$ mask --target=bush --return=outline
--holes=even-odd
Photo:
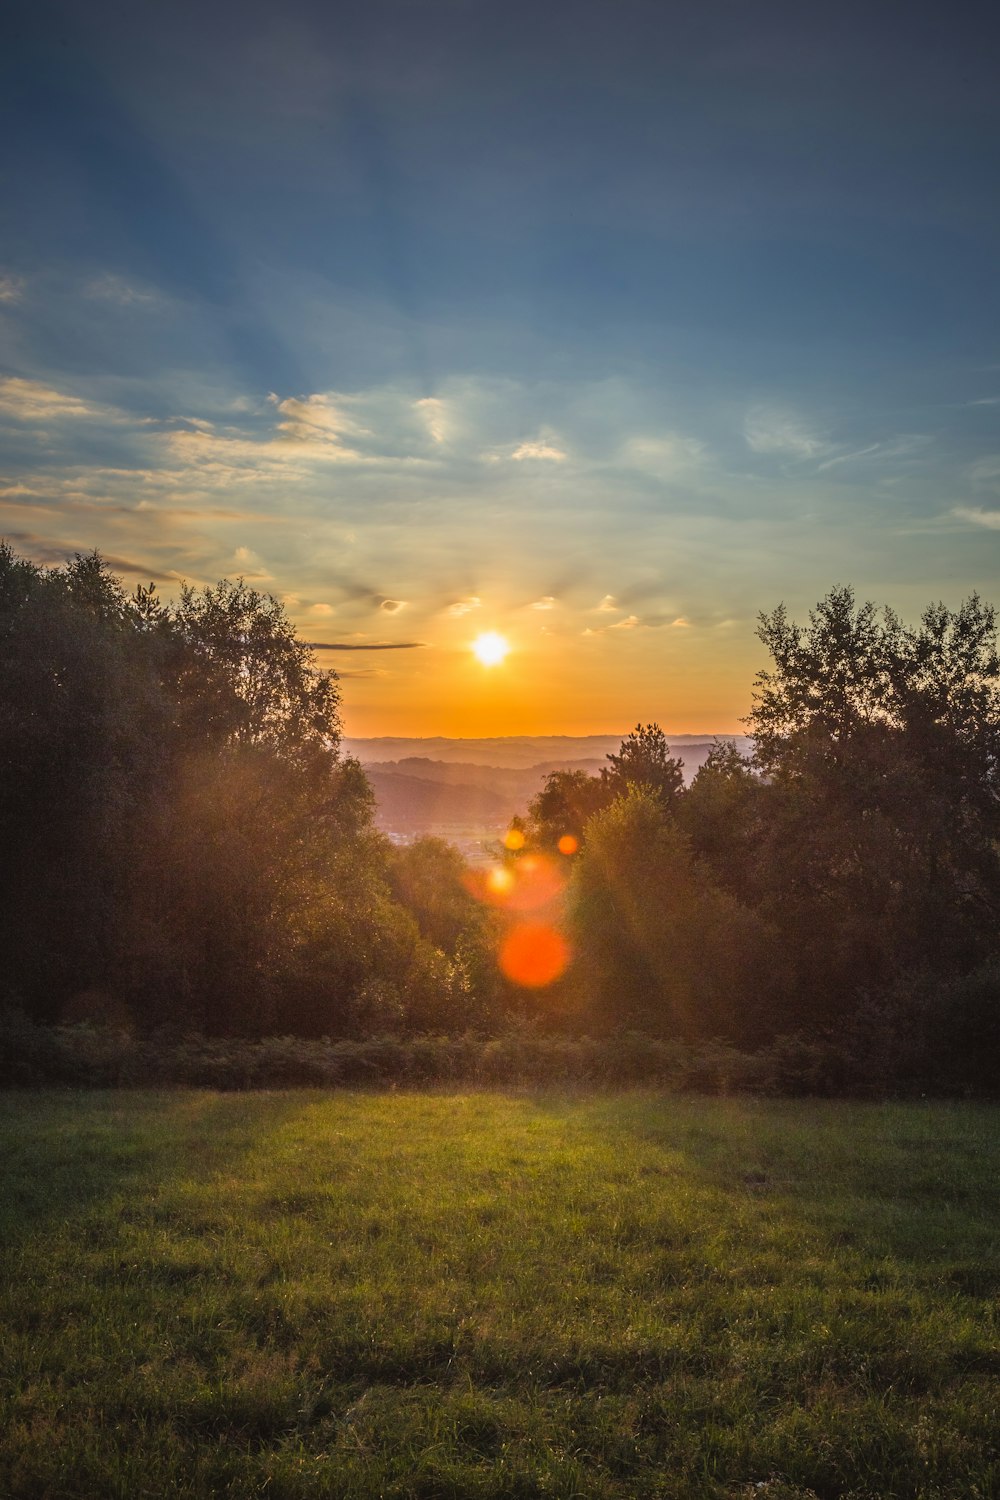
[[[638,1087],[712,1095],[750,1093],[780,1096],[913,1095],[998,1097],[1000,1090],[1000,974],[990,967],[943,988],[914,985],[904,1001],[863,1008],[841,1036],[799,1032],[780,1037],[757,1051],[744,1051],[718,1040],[693,1043],[629,1031],[597,1037],[550,1035],[525,1024],[491,1037],[475,1032],[336,1039],[277,1036],[256,1040],[212,1037],[165,1028],[144,1036],[90,1022],[60,1027],[42,1027],[13,1007],[0,1012],[0,1088],[46,1087],[104,1088],[177,1086],[232,1090],[287,1088],[483,1086],[491,1087],[580,1086],[612,1089]]]

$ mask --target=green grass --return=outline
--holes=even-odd
[[[995,1294],[1000,1284],[1000,1117],[990,1107],[721,1101],[602,1095],[10,1094],[0,1100],[0,1495],[7,1497],[407,1497],[871,1497],[985,1497],[1000,1494],[1000,1345]]]

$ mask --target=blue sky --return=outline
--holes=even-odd
[[[974,587],[995,598],[1000,537],[1000,110],[996,24],[987,8],[636,3],[510,5],[409,0],[408,4],[16,7],[2,67],[3,153],[0,237],[0,534],[42,562],[97,545],[130,578],[202,582],[239,572],[273,592],[344,677],[347,727],[356,733],[614,731],[653,716],[675,731],[737,728],[760,657],[753,617],[783,598],[799,615],[835,582],[912,613],[936,597],[955,604]],[[515,647],[504,673],[470,675],[467,640],[478,629],[503,629]]]

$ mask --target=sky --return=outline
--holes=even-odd
[[[973,589],[1000,603],[1000,111],[998,23],[987,6],[615,0],[420,0],[226,5],[89,3],[8,10],[0,74],[0,536],[41,564],[97,548],[130,585],[155,579],[164,594],[234,575],[279,598],[320,662],[341,674],[345,729],[352,735],[614,733],[653,718],[673,733],[739,732],[763,658],[755,618],[783,600],[796,619],[839,583],[913,618],[932,600],[957,606]],[[468,647],[484,631],[500,631],[512,648],[502,665],[484,668]]]

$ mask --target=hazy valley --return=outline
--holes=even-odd
[[[344,738],[344,751],[360,760],[377,799],[376,823],[386,832],[402,841],[428,832],[457,843],[468,859],[483,855],[482,847],[500,836],[515,815],[523,815],[551,771],[579,770],[596,777],[609,754],[616,752],[624,736],[620,735],[499,737],[479,739],[419,738]],[[689,784],[717,739],[734,743],[745,753],[751,742],[746,736],[704,734],[672,736],[669,749],[683,762],[685,782]]]

